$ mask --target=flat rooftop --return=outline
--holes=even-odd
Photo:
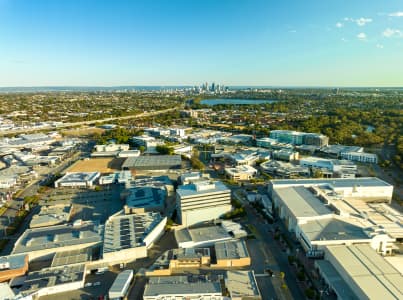
[[[150,278],[149,283],[146,285],[143,296],[145,297],[149,297],[161,295],[187,295],[200,294],[204,295],[209,294],[222,295],[222,291],[221,286],[219,282],[197,281],[191,281],[185,276],[170,276],[166,277],[154,277]]]
[[[63,266],[67,265],[84,263],[92,260],[92,249],[90,248],[83,248],[85,249],[81,249],[66,251],[56,253],[52,261],[51,267]]]
[[[128,157],[125,161],[122,166],[123,169],[128,168],[140,168],[142,169],[159,167],[160,169],[173,168],[181,165],[181,155],[152,155],[150,156]]]
[[[215,248],[216,256],[217,260],[222,259],[237,259],[249,257],[249,254],[247,249],[246,244],[243,240],[238,240],[234,241],[228,241],[215,243],[214,248]]]
[[[355,294],[348,284],[344,280],[338,272],[330,262],[326,260],[315,260],[315,263],[320,270],[321,273],[336,292],[341,299],[359,300],[355,295]]]
[[[191,241],[196,242],[211,241],[218,240],[227,238],[231,238],[227,231],[220,226],[209,226],[205,227],[195,228],[192,229],[186,228],[175,231],[175,237],[178,243],[189,242]]]
[[[4,265],[5,266],[9,266],[4,268],[0,267],[0,272],[6,270],[11,269],[9,270],[15,269],[19,269],[24,267],[25,265],[25,261],[27,254],[16,254],[18,255],[0,256],[0,266]]]
[[[129,207],[142,207],[146,208],[163,206],[166,195],[166,191],[164,189],[152,187],[151,186],[145,187],[137,187],[131,190],[129,195],[126,199],[126,205]]]
[[[65,175],[56,182],[60,183],[68,183],[83,182],[92,181],[96,179],[100,174],[99,172],[74,172],[70,173],[66,173],[66,175]]]
[[[348,240],[364,240],[369,238],[364,232],[362,227],[357,226],[346,221],[333,217],[330,218],[311,221],[304,224],[301,224],[300,227],[304,234],[308,237],[310,241],[315,241]]]
[[[214,181],[205,180],[198,182],[179,186],[177,190],[177,194],[181,197],[196,196],[205,194],[209,194],[226,192],[230,193],[230,189],[223,183],[219,181]]]
[[[277,188],[282,186],[291,185],[308,185],[306,186],[315,185],[319,185],[326,184],[331,185],[336,188],[351,188],[356,186],[367,187],[383,187],[392,186],[392,185],[378,178],[374,177],[363,177],[359,178],[342,178],[320,179],[281,179],[271,180],[272,185]]]
[[[28,295],[42,288],[51,287],[58,285],[71,283],[84,280],[84,274],[85,264],[80,265],[54,268],[47,268],[40,271],[28,273],[21,288],[19,290],[24,295]]]
[[[355,286],[358,286],[363,293],[370,299],[381,299],[385,300],[392,299],[403,299],[403,277],[397,269],[390,264],[380,255],[375,252],[369,245],[363,244],[348,246],[343,245],[337,246],[327,246],[325,252],[325,258],[331,262],[334,260],[338,263],[336,269],[340,272],[341,270],[347,274],[349,279],[353,281]],[[326,256],[330,255],[330,259]]]
[[[72,209],[72,205],[54,205],[52,206],[42,206],[40,212],[36,215],[34,215],[30,223],[30,228],[34,228],[59,224],[69,221],[70,214]]]
[[[236,270],[238,271],[227,271],[227,277],[226,284],[232,298],[239,297],[259,297],[260,293],[254,276],[253,271],[242,271]]]
[[[302,186],[295,187],[288,187],[284,188],[276,189],[276,192],[283,202],[296,218],[311,217],[329,215],[333,214],[331,210],[325,206],[323,204],[319,199],[306,188]]]
[[[91,222],[87,222],[78,226],[73,226],[68,224],[32,229],[27,229],[16,242],[13,250],[13,254],[42,250],[89,243],[96,243],[101,242],[102,238],[97,225]]]

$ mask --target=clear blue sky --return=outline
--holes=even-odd
[[[403,0],[292,0],[109,0],[0,0],[0,86],[88,85],[195,85],[207,81],[213,81],[229,85],[267,85],[354,86],[403,86]]]

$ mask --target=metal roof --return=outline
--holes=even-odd
[[[390,184],[378,178],[374,177],[362,177],[360,178],[342,178],[320,179],[287,179],[271,180],[272,185],[278,187],[282,185],[312,185],[329,184],[336,188],[344,188],[357,186],[366,187],[388,186],[392,186]]]
[[[356,244],[358,245],[347,246],[343,245],[337,246],[326,246],[325,257],[332,263],[336,263],[338,272],[345,272],[349,281],[346,283],[352,286],[359,287],[361,293],[365,294],[370,299],[403,299],[403,277],[400,272],[385,260],[382,256],[378,254],[368,244]]]
[[[151,156],[128,157],[123,164],[121,168],[139,168],[156,167],[160,167],[161,169],[170,168],[181,165],[181,155],[153,155]]]
[[[315,196],[307,189],[301,186],[295,187],[289,187],[276,189],[276,192],[281,199],[288,208],[296,218],[309,217],[321,216],[329,214],[329,216],[333,212],[328,208]]]
[[[214,244],[217,259],[237,259],[242,258],[249,257],[248,251],[245,242],[242,240],[237,240],[235,241],[231,241],[219,242]]]

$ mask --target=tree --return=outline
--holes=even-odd
[[[171,155],[174,154],[174,150],[173,147],[166,145],[157,145],[156,147],[156,151],[161,154],[167,155]]]

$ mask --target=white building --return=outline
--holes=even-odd
[[[361,162],[364,163],[378,163],[378,157],[376,154],[361,152],[341,152],[341,157],[348,160]]]
[[[225,168],[225,173],[228,178],[235,181],[249,180],[253,178],[257,175],[257,170],[251,166],[247,165],[241,165],[231,168]]]
[[[275,209],[289,231],[293,232],[309,255],[322,254],[324,246],[339,244],[368,244],[378,252],[386,255],[392,253],[393,243],[398,239],[403,238],[403,227],[399,224],[403,220],[403,216],[384,203],[366,203],[367,197],[374,201],[372,195],[365,195],[361,197],[344,197],[342,189],[340,192],[328,185],[319,184],[307,186],[298,185],[303,180],[289,180],[286,187],[275,182],[286,182],[286,180],[273,180],[274,184],[271,191],[271,196]],[[292,186],[291,182],[297,183]],[[385,202],[385,198],[380,200]],[[375,179],[372,184],[376,183]]]
[[[128,151],[130,147],[128,144],[109,144],[105,145],[95,145],[95,147],[94,147],[96,152],[104,152],[123,151]]]
[[[300,159],[300,166],[306,167],[314,169],[325,170],[329,171],[333,173],[332,175],[336,175],[344,178],[348,177],[349,178],[354,177],[357,172],[357,166],[353,162],[346,160],[329,159],[316,157],[305,157]],[[348,176],[350,174],[353,176]]]
[[[226,187],[222,182],[216,181],[201,181],[195,183],[179,186],[177,190],[177,195],[178,215],[181,223],[185,226],[189,226],[194,224],[219,218],[219,217],[232,209],[231,202],[231,190]]]
[[[54,182],[55,188],[64,187],[91,187],[93,186],[95,181],[101,176],[100,172],[67,172],[63,177]]]

